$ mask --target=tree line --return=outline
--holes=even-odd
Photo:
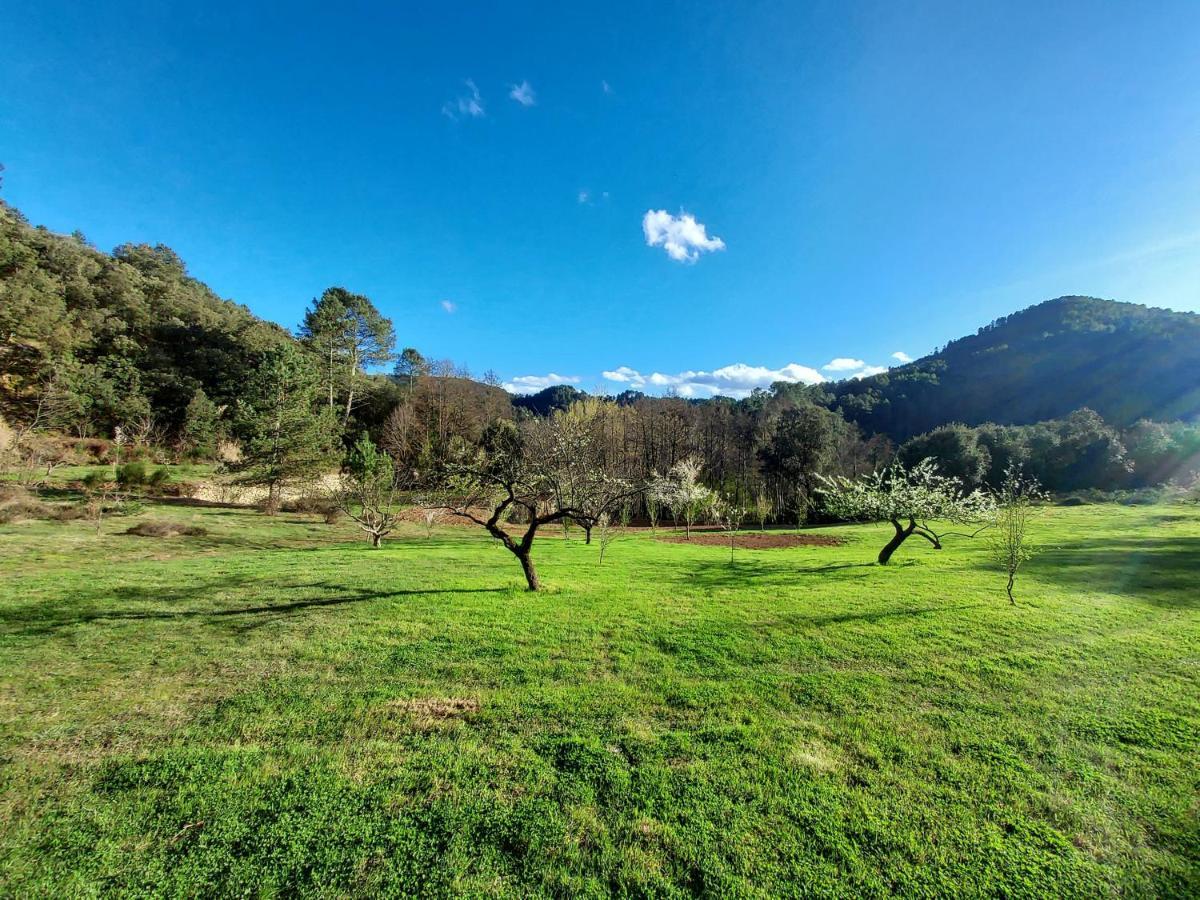
[[[653,397],[630,391],[608,398],[592,398],[566,385],[514,399],[490,371],[479,378],[448,360],[428,359],[414,347],[399,348],[394,325],[367,297],[335,285],[311,302],[293,333],[254,317],[246,308],[220,298],[188,273],[182,260],[166,246],[124,245],[105,255],[79,235],[63,236],[30,225],[16,210],[0,202],[0,412],[10,436],[8,452],[49,467],[72,452],[61,438],[114,440],[186,459],[224,459],[241,479],[266,486],[269,506],[277,505],[287,482],[337,468],[363,435],[408,473],[431,473],[481,446],[497,423],[523,424],[581,407],[598,423],[593,442],[599,466],[613,477],[644,485],[694,460],[699,482],[743,508],[764,511],[769,520],[797,523],[812,515],[818,477],[870,475],[897,458],[911,467],[928,456],[970,488],[1001,485],[1006,470],[1017,463],[1050,490],[1135,487],[1194,477],[1200,465],[1200,428],[1193,424],[1139,421],[1119,431],[1089,409],[1033,425],[940,425],[899,444],[858,424],[839,387],[776,384],[744,399]],[[642,498],[634,514],[650,514]]]

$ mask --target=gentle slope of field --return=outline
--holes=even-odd
[[[1011,608],[979,542],[951,539],[941,554],[913,540],[887,569],[869,564],[891,529],[879,526],[829,529],[847,543],[739,552],[730,567],[727,547],[658,542],[645,532],[619,540],[599,568],[596,548],[548,534],[535,550],[548,591],[524,594],[515,560],[478,531],[444,527],[427,540],[415,525],[375,552],[346,527],[286,513],[274,521],[250,511],[153,506],[144,517],[181,519],[207,528],[207,536],[151,538],[121,535],[130,519],[108,519],[99,538],[85,522],[0,525],[0,894],[13,896],[465,893],[469,895],[588,894],[832,895],[1183,896],[1200,892],[1197,739],[1200,729],[1200,509],[1180,506],[1054,508],[1038,527],[1045,550],[1018,582],[1019,607]]]

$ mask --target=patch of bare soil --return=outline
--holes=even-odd
[[[838,546],[846,542],[843,538],[825,535],[805,534],[790,534],[766,532],[740,532],[734,536],[734,547],[742,549],[780,549],[794,547],[819,547]],[[728,546],[730,541],[729,535],[725,533],[703,532],[693,531],[690,540],[683,534],[660,536],[659,541],[675,543]]]
[[[478,700],[470,698],[444,697],[427,697],[394,701],[394,706],[419,717],[427,717],[435,719],[457,718],[479,710],[480,705]]]

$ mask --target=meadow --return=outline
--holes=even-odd
[[[526,594],[515,559],[476,528],[407,526],[376,551],[350,526],[290,512],[273,519],[251,510],[150,503],[142,516],[202,526],[208,534],[162,538],[125,535],[130,518],[106,518],[99,536],[89,522],[23,522],[0,526],[0,891],[5,896],[842,896],[1194,896],[1200,893],[1200,574],[1200,508],[1190,505],[1051,507],[1035,529],[1042,550],[1018,580],[1015,608],[981,542],[951,538],[941,553],[912,540],[886,569],[871,563],[892,529],[884,524],[815,530],[844,543],[751,551],[667,541],[641,530],[621,536],[598,566],[598,548],[549,528],[534,549],[546,590]]]

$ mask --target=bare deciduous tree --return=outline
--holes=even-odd
[[[586,470],[587,448],[576,431],[560,415],[549,419],[528,421],[519,426],[509,421],[498,421],[488,428],[478,449],[465,452],[441,468],[439,488],[443,498],[436,504],[485,528],[497,541],[519,559],[529,591],[538,591],[541,585],[530,551],[540,527],[567,519],[594,525],[601,514],[609,513],[612,504],[601,507],[596,491],[611,497],[609,483]],[[525,531],[515,537],[504,525],[514,510],[518,511]],[[621,496],[631,495],[635,490],[627,486]]]

